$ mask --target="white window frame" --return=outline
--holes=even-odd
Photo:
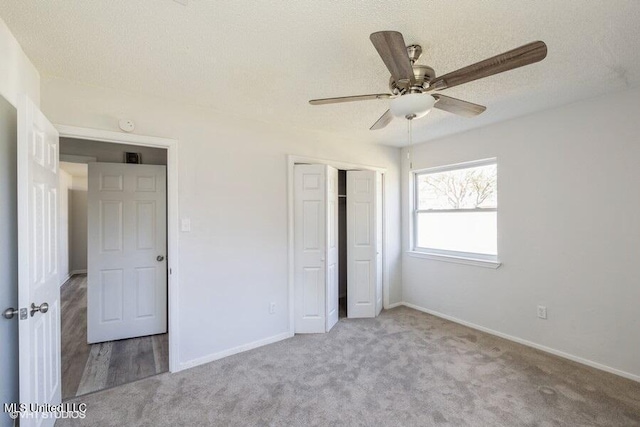
[[[497,165],[497,158],[490,158],[480,160],[411,171],[410,180],[410,210],[411,214],[410,223],[410,246],[408,254],[410,256],[448,262],[492,268],[498,268],[501,264],[498,259],[498,255],[493,255],[417,247],[417,214],[434,211],[424,209],[420,210],[418,201],[417,182],[418,177],[422,175],[491,165]],[[438,212],[497,212],[498,208],[472,208],[465,209],[438,210]]]

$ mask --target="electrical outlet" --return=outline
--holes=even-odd
[[[275,314],[276,307],[276,303],[275,302],[271,302],[269,306],[269,313],[271,314]]]
[[[542,306],[540,304],[537,308],[537,314],[538,318],[543,319],[547,319],[547,310],[546,306]]]

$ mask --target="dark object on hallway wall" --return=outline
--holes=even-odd
[[[125,163],[140,164],[141,164],[141,155],[140,153],[130,152],[125,152]]]

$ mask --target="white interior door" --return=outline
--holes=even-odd
[[[87,301],[88,343],[94,343],[163,333],[167,332],[166,195],[166,166],[129,164],[89,163],[88,174],[88,272]]]
[[[376,316],[379,315],[383,307],[383,264],[382,260],[383,246],[383,177],[381,173],[377,172],[375,174],[376,185],[375,190],[375,202],[376,222],[375,226],[376,238]]]
[[[327,270],[326,266],[327,248],[327,210],[327,165],[294,165],[294,317],[295,333],[322,333],[326,331],[327,325]]]
[[[338,321],[339,317],[339,249],[338,208],[338,170],[330,166],[327,166],[327,226],[327,250],[326,265],[327,297],[326,306],[327,310],[326,319],[326,329],[327,333]]]
[[[347,310],[349,318],[375,317],[381,309],[382,304],[382,283],[381,246],[382,242],[381,203],[381,176],[379,172],[365,171],[347,171],[347,274],[348,278],[347,287]]]
[[[61,403],[60,334],[60,298],[58,276],[58,132],[32,102],[25,96],[21,96],[18,106],[18,147],[17,154],[18,176],[18,297],[20,310],[19,317],[19,394],[21,403],[48,404],[55,405]],[[55,419],[36,414],[20,419],[21,426],[49,426],[54,424]]]

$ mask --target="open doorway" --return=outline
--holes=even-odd
[[[62,400],[127,383],[169,370],[167,286],[167,208],[166,175],[167,149],[61,137],[60,142],[60,277],[65,279],[61,285],[61,338]]]

